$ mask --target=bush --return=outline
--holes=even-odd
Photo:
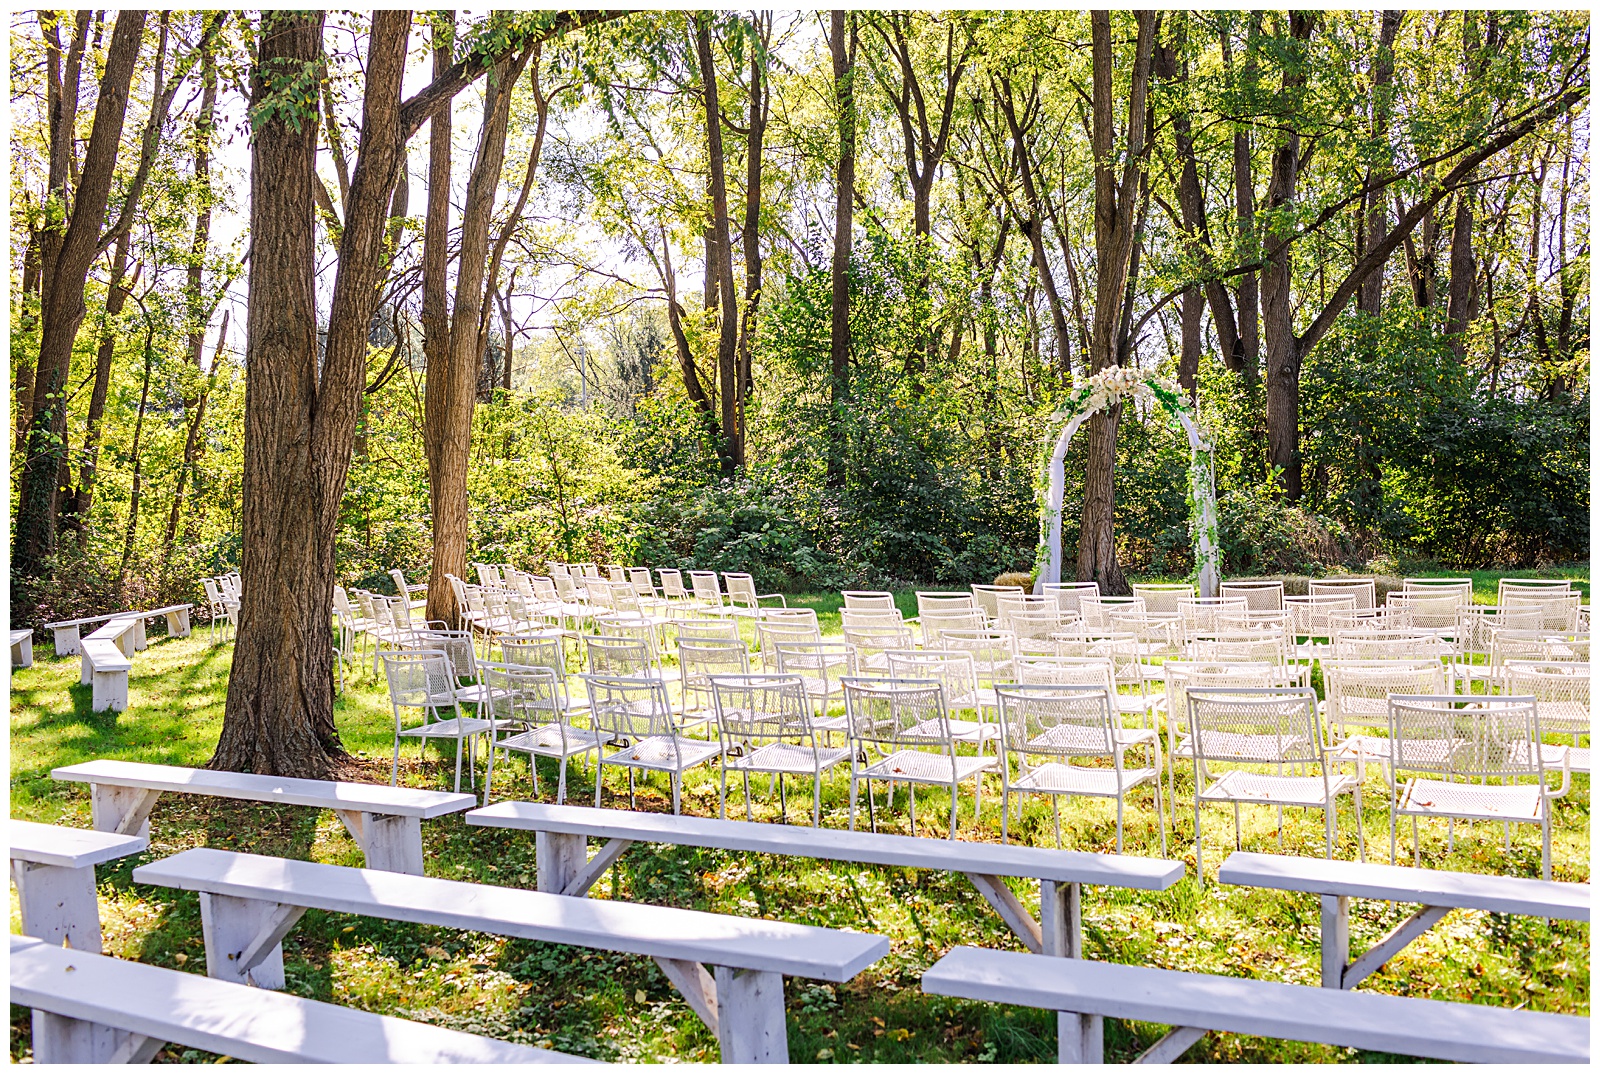
[[[1324,574],[1330,566],[1355,565],[1366,560],[1356,549],[1356,542],[1337,520],[1311,512],[1300,506],[1280,501],[1270,486],[1230,490],[1218,499],[1219,536],[1222,546],[1224,577],[1259,574]]]

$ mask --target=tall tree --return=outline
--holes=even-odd
[[[830,272],[831,277],[829,391],[832,418],[828,426],[827,483],[831,486],[842,485],[848,444],[845,412],[850,396],[850,263],[852,254],[857,118],[854,81],[857,46],[857,15],[836,8],[831,12],[829,40],[838,124],[838,161],[835,173],[834,200],[834,233]]]
[[[737,363],[738,306],[734,282],[721,111],[711,37],[711,14],[699,11],[692,17],[695,49],[699,70],[709,173],[708,189],[711,213],[706,234],[708,281],[707,302],[711,300],[710,283],[714,278],[718,308],[718,378],[721,385],[720,399],[721,441],[717,449],[724,474],[731,474],[744,466],[743,410]]]

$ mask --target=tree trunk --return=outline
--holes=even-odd
[[[1373,62],[1372,85],[1372,114],[1370,134],[1376,144],[1387,141],[1392,110],[1394,62],[1393,47],[1403,16],[1402,11],[1386,10],[1381,13],[1378,45]],[[1367,248],[1381,239],[1388,227],[1387,203],[1382,190],[1367,191],[1361,223],[1363,242],[1358,244],[1357,260],[1365,254]],[[1365,279],[1358,296],[1358,308],[1370,316],[1381,316],[1384,274],[1381,268]],[[1369,171],[1369,182],[1386,174],[1390,169],[1386,167],[1377,173]]]
[[[34,408],[22,471],[11,575],[26,607],[30,581],[40,577],[55,546],[58,476],[64,464],[68,377],[75,338],[86,312],[84,297],[86,279],[97,249],[116,163],[133,71],[140,48],[145,11],[125,10],[118,13],[106,59],[93,126],[66,231],[43,279],[41,336],[31,402]]]
[[[136,533],[143,486],[143,459],[141,449],[142,429],[146,415],[154,353],[153,340],[154,326],[146,312],[147,329],[143,352],[144,362],[140,396],[131,448],[131,456],[134,462],[124,540],[115,587],[118,604],[123,603],[125,581]]]
[[[182,458],[175,485],[172,505],[163,542],[162,559],[163,577],[175,546],[186,486],[195,466],[199,448],[199,442],[210,391],[215,382],[224,355],[230,312],[224,308],[211,369],[204,382],[198,396],[191,405]]]
[[[317,124],[303,115],[291,126],[283,108],[265,110],[276,70],[321,67],[323,16],[263,11],[257,62],[251,73],[252,114],[262,116],[252,138],[251,207],[242,537],[242,600],[222,733],[210,767],[296,777],[327,778],[345,757],[333,719],[332,612],[336,534],[366,371],[368,337],[382,271],[388,204],[405,142],[399,101],[410,12],[381,10],[372,14],[360,148],[341,234],[324,354],[318,362],[313,201]]]
[[[855,155],[857,118],[854,85],[857,39],[855,14],[836,9],[831,12],[830,48],[838,113],[839,158],[835,186],[834,240],[831,264],[830,351],[830,408],[832,413],[828,428],[827,485],[837,488],[843,485],[848,448],[848,430],[845,418],[850,396],[850,306],[849,279],[852,244]]]
[[[1451,235],[1450,272],[1445,331],[1451,349],[1460,360],[1466,357],[1466,335],[1473,314],[1472,303],[1476,266],[1473,248],[1473,223],[1471,174],[1466,185],[1457,196]],[[1469,84],[1481,75],[1481,47],[1479,39],[1478,12],[1467,10],[1462,12],[1463,24],[1463,77]]]
[[[1096,299],[1091,322],[1089,365],[1094,373],[1117,363],[1118,334],[1138,224],[1141,159],[1146,150],[1146,103],[1157,15],[1146,10],[1135,13],[1138,27],[1122,151],[1121,176],[1117,175],[1113,53],[1109,11],[1091,12],[1092,90],[1096,264]],[[1091,419],[1077,565],[1078,580],[1098,582],[1102,593],[1125,593],[1128,586],[1117,561],[1114,537],[1114,462],[1117,427],[1122,407],[1111,407]]]
[[[760,242],[764,134],[768,116],[768,101],[765,85],[765,45],[770,39],[770,12],[763,16],[753,16],[752,33],[763,41],[763,49],[750,49],[750,76],[746,158],[746,204],[741,236],[746,277],[743,309],[738,331],[737,376],[740,389],[741,417],[754,393],[752,361],[762,283],[763,263]],[[740,443],[742,449],[746,438],[741,427]]]
[[[717,293],[719,298],[718,366],[720,387],[722,441],[719,450],[724,475],[731,475],[744,465],[743,410],[737,364],[738,308],[733,276],[725,171],[716,75],[712,54],[709,15],[701,13],[694,17],[695,38],[704,106],[712,207],[708,252],[714,256]]]
[[[132,285],[137,281],[138,271],[127,289],[122,286],[128,259],[130,237],[127,231],[117,241],[110,273],[104,310],[104,323],[96,359],[95,378],[86,420],[83,451],[77,486],[68,515],[80,530],[84,532],[91,507],[100,449],[101,428],[117,338],[117,319],[121,314]]]
[[[1255,235],[1255,199],[1251,132],[1247,121],[1234,123],[1233,142],[1233,177],[1235,221],[1239,245],[1247,250]],[[1238,342],[1246,375],[1253,378],[1259,369],[1261,356],[1259,274],[1253,269],[1242,274],[1236,287]],[[1261,14],[1253,11],[1247,30],[1247,51],[1240,76],[1247,85],[1254,84],[1257,68],[1254,43],[1259,34]],[[1231,62],[1229,34],[1225,29],[1220,39],[1225,62]]]
[[[1197,397],[1197,375],[1202,343],[1201,335],[1204,304],[1201,289],[1191,287],[1181,295],[1180,316],[1180,360],[1178,372],[1178,381],[1188,392],[1192,401]]]

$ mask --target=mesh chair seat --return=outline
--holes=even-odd
[[[632,745],[605,756],[604,763],[652,770],[675,771],[712,759],[721,752],[721,744],[678,736],[659,735],[645,738]]]
[[[825,770],[849,757],[849,750],[843,747],[813,749],[812,746],[786,742],[774,742],[755,748],[746,754],[724,757],[723,766],[731,771],[770,773],[790,773],[810,775],[819,770]]]
[[[1009,783],[1012,790],[1100,797],[1117,797],[1123,792],[1156,778],[1158,772],[1153,768],[1095,768],[1056,762],[1048,762],[1032,768]]]
[[[1219,775],[1199,796],[1202,801],[1212,802],[1255,801],[1268,804],[1327,807],[1339,792],[1357,786],[1353,775],[1330,775],[1325,784],[1322,776],[1289,776],[1232,770]]]
[[[434,738],[459,738],[484,733],[491,729],[491,720],[463,717],[431,721],[423,725],[400,730],[396,733],[405,737]]]
[[[1026,747],[1040,751],[1103,756],[1106,752],[1106,738],[1101,729],[1081,724],[1060,723],[1027,740]],[[1121,750],[1132,746],[1152,744],[1159,741],[1159,733],[1153,729],[1132,729],[1113,727],[1111,733],[1113,743]]]
[[[576,728],[569,725],[564,728],[555,724],[550,724],[499,740],[495,744],[497,748],[507,748],[549,757],[564,758],[590,751],[606,744],[608,736],[603,733],[588,729]]]
[[[941,784],[963,781],[981,772],[993,769],[997,761],[992,757],[952,756],[917,750],[899,750],[861,770],[860,775],[870,778],[914,782]]]
[[[1532,822],[1542,822],[1544,796],[1537,784],[1505,786],[1462,783],[1419,778],[1408,781],[1396,807],[1397,814],[1426,817],[1452,817],[1466,819],[1499,818]]]
[[[991,724],[975,721],[950,718],[947,722],[951,738],[955,741],[972,744],[982,743],[999,737],[998,728]],[[909,737],[925,738],[931,742],[943,742],[941,722],[935,720],[919,722],[904,733]]]
[[[1205,751],[1209,759],[1230,762],[1277,762],[1286,754],[1305,754],[1311,745],[1304,736],[1291,736],[1256,735],[1213,731],[1205,731],[1204,736]],[[1193,755],[1189,735],[1182,735],[1172,752],[1173,756],[1192,759]]]

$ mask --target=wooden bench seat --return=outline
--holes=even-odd
[[[80,683],[92,686],[91,711],[125,711],[128,705],[129,683],[132,661],[117,639],[91,636],[80,643]],[[119,620],[120,623],[131,624],[131,620]]]
[[[649,842],[852,862],[962,872],[1031,951],[1076,957],[1080,954],[1082,884],[1165,891],[1184,875],[1183,863],[1158,859],[807,827],[523,802],[502,802],[467,813],[466,823],[536,831],[536,875],[540,891],[582,896],[632,842]],[[1039,881],[1041,894],[1041,919],[1036,921],[1004,881],[1005,876]],[[590,860],[585,844],[588,836],[609,840]]]
[[[190,632],[190,614],[193,604],[177,604],[143,611],[126,611],[59,621],[44,624],[45,629],[53,630],[55,638],[54,652],[59,657],[78,653],[80,645],[80,627],[124,618],[136,620],[134,650],[147,649],[144,620],[160,615],[166,618],[169,636],[186,637]]]
[[[720,1040],[723,1062],[788,1062],[782,977],[795,976],[843,983],[889,952],[888,940],[880,936],[664,907],[583,899],[526,890],[319,864],[200,848],[144,865],[134,871],[134,882],[200,892],[208,972],[217,977],[279,989],[284,982],[281,942],[307,908],[652,956]]]
[[[420,821],[469,809],[477,803],[473,795],[362,783],[296,779],[113,760],[97,760],[53,769],[53,779],[90,783],[93,826],[98,831],[148,835],[148,816],[162,792],[187,793],[334,810],[364,853],[369,868],[419,874],[424,872]]]
[[[1325,988],[1351,989],[1455,908],[1472,909],[1580,921],[1590,921],[1591,885],[1376,864],[1238,852],[1226,859],[1219,872],[1220,883],[1311,893],[1321,897],[1322,983]],[[1420,904],[1420,909],[1357,959],[1350,961],[1349,901],[1352,897]]]
[[[167,1041],[257,1063],[545,1063],[588,1062],[581,1058],[294,996],[266,992],[201,976],[62,947],[15,935],[10,938],[10,1003],[32,1008],[34,1061],[38,1063],[94,1063],[149,1062]]]
[[[147,849],[147,838],[15,820],[9,821],[11,875],[17,887],[23,934],[59,945],[66,943],[75,950],[94,952],[103,950],[94,866]]]
[[[10,658],[12,670],[31,667],[33,663],[32,640],[32,629],[10,629]]]
[[[924,973],[921,988],[927,993],[1055,1010],[1082,1029],[1075,1035],[1062,1030],[1061,1062],[1103,1062],[1103,1017],[1150,1022],[1176,1027],[1139,1058],[1140,1063],[1170,1063],[1211,1030],[1463,1062],[1526,1063],[1589,1062],[1589,1018],[1265,981],[958,946]]]

